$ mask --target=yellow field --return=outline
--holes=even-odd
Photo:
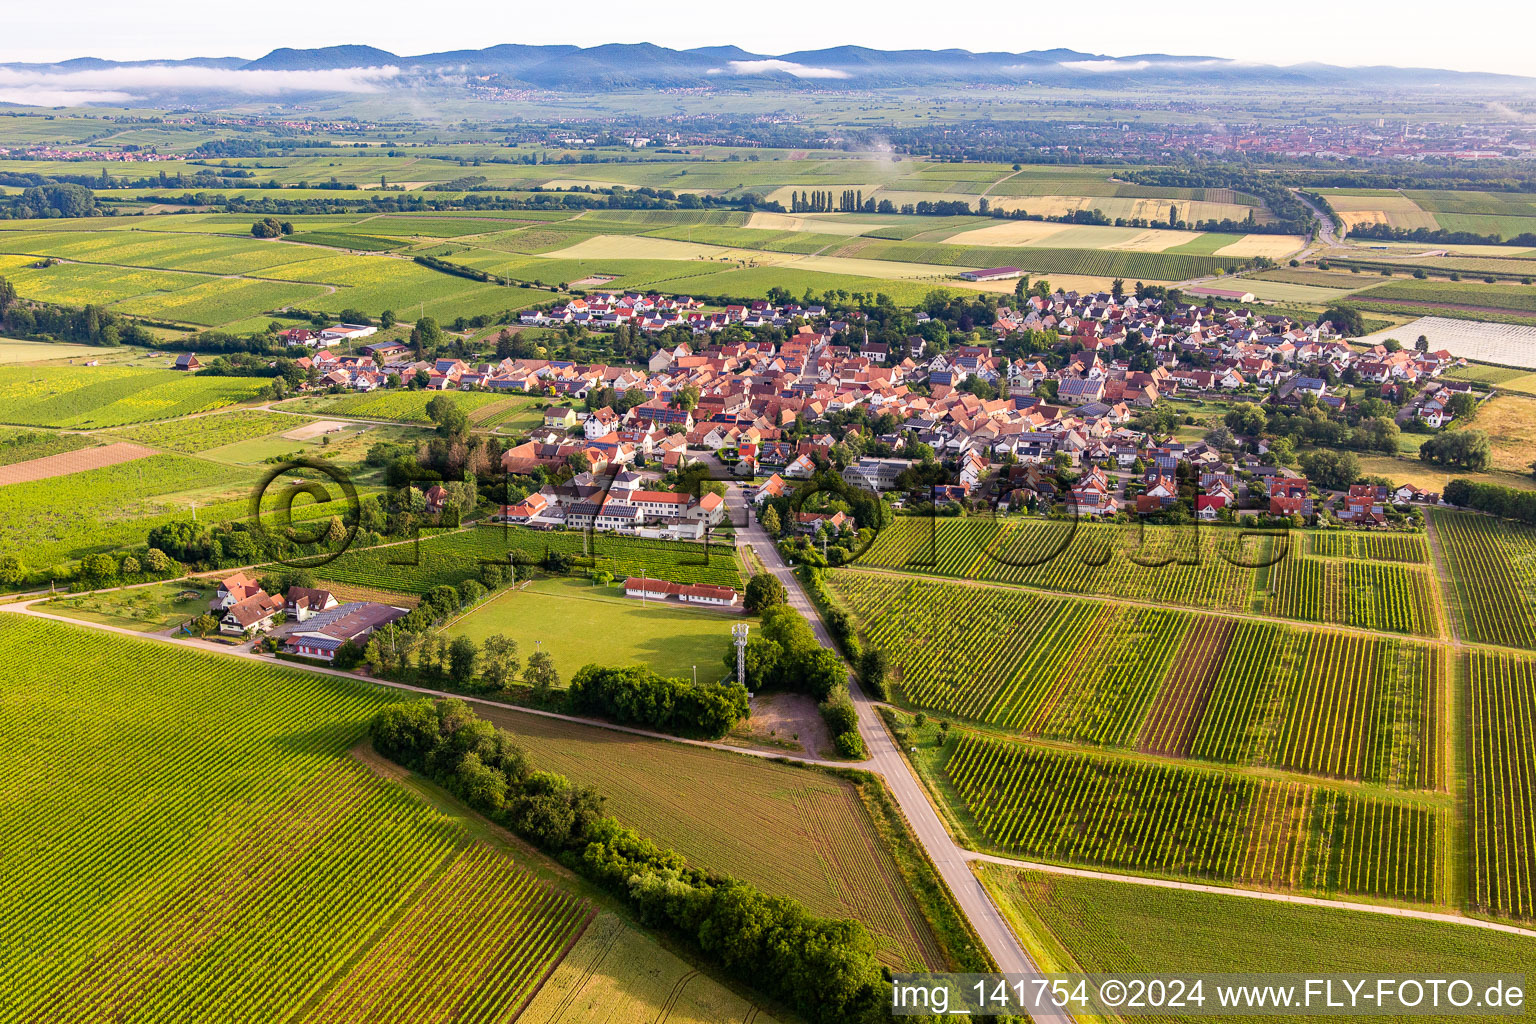
[[[1145,252],[1162,252],[1200,237],[1202,233],[1165,229],[1143,229],[1131,238],[1124,241],[1107,244],[1102,248],[1118,250]]]
[[[820,273],[850,275],[890,280],[932,279],[951,283],[961,268],[952,266],[828,256],[810,256],[714,246],[675,240],[634,235],[628,236],[598,235],[558,251],[540,254],[544,259],[563,259],[601,260],[632,259],[748,263],[760,267],[772,266]]]
[[[90,359],[105,355],[121,355],[123,350],[119,348],[100,348],[82,344],[23,341],[0,338],[0,364],[22,363],[47,360]]]
[[[1370,476],[1381,476],[1398,485],[1406,484],[1437,492],[1442,491],[1449,480],[1469,475],[1462,469],[1443,469],[1409,456],[1398,458],[1381,455],[1360,455],[1358,458],[1362,474]],[[1484,476],[1487,481],[1524,490],[1536,489],[1536,480],[1528,473],[1495,471]]]
[[[692,969],[686,962],[610,914],[603,913],[596,918],[518,1018],[527,1024],[613,1024],[617,1022],[665,1021],[669,1024],[734,1024],[749,1020],[756,1024],[776,1024],[773,1019],[713,979]]]
[[[1216,251],[1215,255],[1248,258],[1263,256],[1278,259],[1288,256],[1302,248],[1304,241],[1300,236],[1290,235],[1258,234],[1250,234],[1237,241]]]
[[[636,185],[596,179],[581,179],[559,178],[544,182],[543,187],[553,189],[569,189],[573,187],[612,188],[635,189]],[[703,194],[721,191],[720,189],[698,188],[669,183],[664,187],[676,193],[686,192]]]
[[[1518,473],[1529,473],[1533,454],[1536,450],[1536,399],[1501,394],[1483,403],[1471,426],[1487,433],[1492,444],[1492,465],[1494,469]]]
[[[948,237],[944,241],[951,244],[1008,247],[1047,244],[1050,237],[1064,231],[1072,225],[1039,221],[1002,221],[996,224],[964,230]]]
[[[1243,221],[1248,215],[1250,207],[1234,204],[1199,201],[1062,195],[1039,196],[987,196],[993,207],[1009,210],[1023,209],[1030,213],[1050,217],[1059,217],[1082,211],[1100,210],[1109,218],[1140,219],[1151,221],[1167,221],[1172,207],[1177,207],[1179,219],[1189,223],[1208,220]],[[945,198],[968,198],[960,195],[951,196]],[[889,193],[882,193],[881,198],[889,197]]]
[[[752,213],[745,228],[772,231],[791,231],[821,234],[855,236],[866,232],[888,227],[888,224],[858,223],[837,219],[837,215],[816,214],[794,215],[759,211]]]
[[[1399,195],[1373,196],[1330,194],[1326,197],[1348,228],[1364,224],[1388,224],[1393,227],[1412,229],[1419,228],[1436,229],[1438,225],[1431,214],[1425,211],[1408,197]]]

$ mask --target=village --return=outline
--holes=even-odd
[[[661,489],[640,470],[676,471],[700,461],[745,483],[757,504],[824,469],[837,469],[850,484],[881,492],[898,490],[903,471],[926,460],[948,470],[928,496],[935,503],[1035,511],[1059,509],[1094,518],[1165,514],[1177,506],[1201,521],[1229,521],[1239,514],[1308,520],[1325,511],[1341,524],[1385,526],[1390,506],[1438,501],[1438,494],[1365,482],[1318,489],[1255,436],[1220,446],[1167,429],[1195,408],[1219,411],[1247,402],[1266,409],[1347,414],[1351,395],[1382,399],[1399,426],[1427,433],[1445,428],[1470,384],[1441,377],[1460,362],[1446,352],[1390,345],[1354,348],[1326,321],[1302,324],[1288,316],[1130,295],[1055,291],[999,306],[984,338],[935,352],[920,334],[897,346],[870,341],[866,315],[856,310],[838,316],[817,305],[756,301],[709,312],[694,298],[600,292],[521,316],[526,324],[669,332],[644,367],[528,358],[475,362],[455,358],[413,359],[411,345],[397,341],[368,342],[374,327],[350,324],[285,332],[319,389],[354,392],[401,386],[431,390],[485,390],[547,399],[541,425],[502,455],[501,469],[517,478],[539,474],[549,481],[496,513],[495,520],[540,529],[570,528],[674,540],[701,540],[727,517],[719,495],[688,496]],[[1160,408],[1175,411],[1157,427],[1143,421]],[[186,355],[176,367],[196,370],[196,355]]]

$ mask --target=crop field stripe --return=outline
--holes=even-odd
[[[1529,658],[1503,653],[1477,651],[1469,652],[1469,780],[1472,826],[1472,897],[1475,905],[1491,913],[1524,918],[1536,917],[1536,720],[1536,664]]]
[[[1012,584],[1078,595],[1100,594],[1124,599],[1238,612],[1251,611],[1260,572],[1240,565],[1235,555],[1248,545],[1239,530],[1201,529],[1192,548],[1184,531],[1169,527],[1127,527],[1094,523],[1061,524],[1018,519],[938,518],[900,517],[880,533],[861,559],[863,566]],[[1356,550],[1370,559],[1310,556],[1297,543],[1289,556],[1264,571],[1268,589],[1261,594],[1264,612],[1278,617],[1437,637],[1443,632],[1426,564],[1413,560],[1413,544],[1404,545],[1397,559],[1376,560],[1376,548],[1368,543]],[[1139,543],[1139,557],[1152,562],[1171,557],[1172,561],[1155,567],[1132,560],[1128,544]],[[932,564],[914,564],[918,551],[926,552],[922,560]]]
[[[1436,788],[1443,783],[1436,750],[1446,665],[1437,648],[1409,639],[1291,628],[1279,623],[1200,616],[1184,611],[1098,603],[1019,590],[843,568],[827,574],[827,585],[847,607],[868,643],[889,653],[900,692],[910,704],[1053,740],[1142,750],[1240,766],[1271,767],[1404,789]]]
[[[1441,542],[1467,639],[1496,645],[1529,649],[1536,648],[1536,616],[1533,612],[1533,589],[1536,585],[1536,530],[1480,515],[1431,511],[1432,521]]]
[[[1236,624],[1231,619],[1202,618],[1186,636],[1171,672],[1160,688],[1142,729],[1140,744],[1145,752],[1176,756],[1186,756],[1210,699],[1210,692],[1225,657]]]

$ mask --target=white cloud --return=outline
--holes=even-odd
[[[122,104],[132,102],[135,97],[125,92],[56,89],[41,85],[33,85],[9,87],[0,85],[0,103],[46,107],[97,104]]]
[[[715,68],[709,69],[708,74],[754,75],[775,72],[784,72],[798,78],[811,79],[845,79],[851,77],[847,72],[830,68],[807,66],[795,62],[776,59],[762,59],[764,60],[728,61],[728,69]]]
[[[401,72],[394,66],[324,70],[240,70],[194,66],[148,65],[144,66],[77,70],[27,70],[0,68],[0,102],[54,106],[95,103],[121,103],[169,92],[183,93],[217,91],[249,96],[271,97],[292,93],[375,93]]]
[[[1061,67],[1090,72],[1117,73],[1140,71],[1155,67],[1160,69],[1175,70],[1211,67],[1236,64],[1237,62],[1217,59],[1180,61],[1176,60],[1154,62],[1146,59],[1132,60],[1112,58],[1090,60],[1061,62]]]

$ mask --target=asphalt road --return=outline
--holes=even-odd
[[[1026,952],[969,866],[973,855],[956,845],[882,720],[875,704],[851,679],[850,692],[858,712],[860,730],[870,754],[869,760],[858,767],[880,774],[920,842],[1001,972],[1036,977],[1042,972]],[[784,584],[789,604],[809,620],[820,642],[828,648],[837,649],[820,615],[792,570],[782,559],[774,542],[756,521],[743,528],[745,496],[739,484],[728,483],[727,503],[739,542],[749,543],[766,568]],[[1063,1010],[1034,1014],[1035,1021],[1068,1023],[1073,1019]]]

